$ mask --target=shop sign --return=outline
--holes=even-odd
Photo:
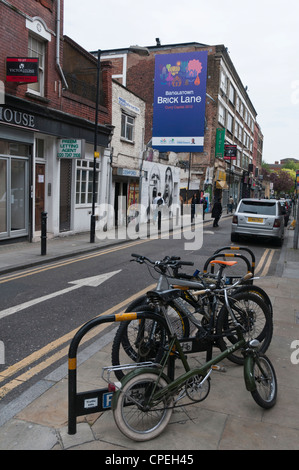
[[[74,139],[61,139],[58,143],[58,152],[57,157],[59,158],[78,159],[83,158],[85,153],[84,151],[84,147],[83,142],[85,141]]]
[[[217,128],[216,131],[216,138],[215,155],[217,158],[221,158],[223,159],[224,154],[225,136],[225,129],[219,128]]]
[[[30,128],[35,128],[35,119],[34,115],[33,115],[9,108],[3,107],[0,106],[0,121],[11,124],[18,125]]]
[[[139,175],[139,174],[138,170],[129,169],[121,168],[117,168],[117,175],[122,176],[134,177],[138,177]]]
[[[6,76],[6,82],[25,83],[34,83],[38,82],[39,58],[27,58],[7,57],[6,62],[6,69],[7,67]]]

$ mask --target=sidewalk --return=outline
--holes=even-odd
[[[258,280],[258,284],[265,289],[272,300],[274,312],[274,337],[267,353],[274,365],[278,380],[278,399],[275,407],[267,411],[259,407],[245,389],[241,368],[225,360],[226,373],[215,371],[212,375],[210,395],[203,402],[175,410],[165,431],[157,439],[144,443],[137,443],[126,438],[117,430],[111,411],[77,418],[77,434],[70,436],[67,431],[68,395],[67,362],[39,382],[5,409],[0,407],[0,450],[34,450],[59,449],[93,450],[120,451],[149,450],[155,453],[176,450],[190,451],[199,450],[299,450],[299,364],[292,363],[291,354],[297,363],[299,356],[291,346],[292,342],[299,339],[299,250],[293,250],[293,231],[286,230],[287,237],[282,249],[276,275]],[[111,364],[111,343],[114,333],[113,329],[81,351],[78,357],[78,391],[84,391],[105,387],[100,378],[102,366]],[[13,268],[32,265],[40,259],[40,247],[22,243],[18,246],[7,245],[0,248],[0,273]],[[45,261],[81,252],[91,248],[87,236],[82,235],[49,242]],[[108,245],[97,243],[93,250]]]

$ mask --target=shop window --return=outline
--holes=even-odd
[[[133,142],[134,136],[134,127],[135,121],[134,117],[128,115],[124,113],[122,113],[121,118],[121,137],[131,142]]]
[[[77,160],[76,179],[76,204],[92,204],[93,188],[93,161],[81,160]],[[98,199],[98,181],[99,167],[99,163],[96,163],[96,186],[95,190],[96,198],[96,202]]]
[[[32,93],[40,96],[44,96],[44,88],[45,66],[45,53],[46,49],[45,45],[45,41],[37,39],[36,37],[29,35],[28,47],[28,56],[40,59],[39,60],[39,66],[38,83],[32,83],[28,84],[28,91]]]

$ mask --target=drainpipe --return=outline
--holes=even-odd
[[[60,24],[61,20],[60,15],[60,0],[57,0],[57,13],[56,42],[56,64],[58,68],[64,84],[65,89],[68,89],[68,85],[60,64]]]

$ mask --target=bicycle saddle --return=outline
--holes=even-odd
[[[220,264],[224,266],[232,266],[238,263],[236,262],[238,261],[229,261],[217,260],[213,260],[209,262],[211,263],[209,264]]]

